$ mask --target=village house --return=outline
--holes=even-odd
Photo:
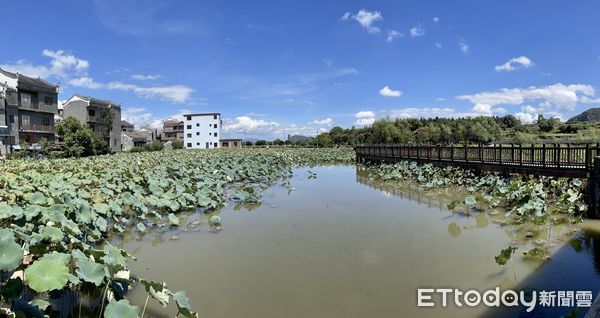
[[[183,122],[173,119],[168,119],[163,122],[163,127],[162,132],[160,138],[162,142],[166,142],[178,140],[183,140],[184,132],[184,127]]]
[[[242,139],[220,139],[220,147],[226,149],[241,149],[242,147]]]
[[[124,132],[130,131],[134,131],[134,125],[131,123],[127,121],[123,120],[121,120],[121,131]]]
[[[32,144],[38,143],[45,139],[53,143],[55,130],[54,115],[58,113],[57,104],[59,86],[48,82],[40,78],[34,78],[0,69],[0,115],[0,152],[5,155],[10,148],[23,143]]]
[[[81,95],[75,94],[64,103],[63,108],[64,119],[70,117],[74,117],[87,124],[92,131],[98,135],[106,139],[109,144],[111,151],[115,152],[121,150],[121,106],[108,100],[103,100]]]

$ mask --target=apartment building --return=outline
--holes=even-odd
[[[188,114],[184,115],[184,145],[186,149],[209,149],[220,148],[219,139],[221,135],[221,130],[222,122],[220,113],[200,113],[196,114]]]
[[[25,143],[31,144],[38,143],[44,138],[49,141],[54,141],[55,126],[54,121],[54,115],[58,113],[57,104],[59,86],[48,82],[43,79],[26,76],[22,74],[9,72],[0,68],[0,141],[1,145],[0,150],[5,155],[10,146]]]
[[[109,144],[109,148],[114,152],[121,150],[121,106],[108,100],[104,100],[86,96],[75,94],[63,104],[63,115],[65,119],[69,117],[74,117],[87,124],[94,133],[106,139]]]

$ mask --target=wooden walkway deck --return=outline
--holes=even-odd
[[[443,146],[391,144],[378,144],[374,145],[359,145],[354,148],[357,156],[357,160],[361,162],[386,162],[390,163],[407,160],[443,166],[449,165],[481,171],[497,171],[503,173],[514,173],[545,176],[590,178],[590,174],[593,170],[595,158],[600,155],[600,144],[568,145],[555,144],[531,145],[455,146]]]

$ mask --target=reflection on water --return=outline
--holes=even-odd
[[[166,280],[172,290],[186,290],[194,308],[207,317],[438,317],[475,317],[490,313],[484,308],[436,308],[420,309],[416,307],[416,292],[418,288],[453,288],[470,289],[507,288],[538,284],[537,276],[541,282],[556,281],[556,264],[561,264],[563,250],[568,249],[569,263],[579,263],[577,270],[567,267],[559,269],[572,274],[574,288],[581,281],[598,284],[598,272],[582,270],[585,265],[593,269],[598,262],[596,239],[590,239],[587,229],[581,232],[582,238],[568,241],[575,228],[567,224],[550,226],[508,225],[499,211],[448,211],[446,205],[462,194],[452,190],[423,190],[416,186],[374,182],[368,179],[358,167],[324,167],[310,170],[317,174],[313,179],[306,169],[297,169],[290,185],[296,189],[290,192],[287,187],[273,187],[264,193],[262,204],[232,205],[219,211],[225,229],[217,234],[208,232],[208,216],[202,213],[191,213],[180,218],[185,225],[176,229],[150,233],[142,237],[132,234],[122,239],[120,244],[139,258],[131,267],[134,274],[144,278]],[[497,265],[494,260],[499,251],[511,244],[520,244],[522,251],[540,244],[555,252],[552,262],[526,261],[519,255],[514,255],[514,268]],[[172,316],[177,311],[172,304],[165,309],[152,302],[150,312],[155,317]],[[141,306],[146,298],[143,290],[135,289],[131,300]]]

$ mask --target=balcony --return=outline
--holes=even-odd
[[[56,105],[47,105],[43,103],[39,102],[41,103],[20,103],[19,108],[20,109],[30,111],[40,112],[49,113],[56,113]]]
[[[42,125],[35,124],[31,124],[29,125],[22,125],[19,129],[20,132],[31,132],[50,133],[55,133],[55,128],[54,126]]]

